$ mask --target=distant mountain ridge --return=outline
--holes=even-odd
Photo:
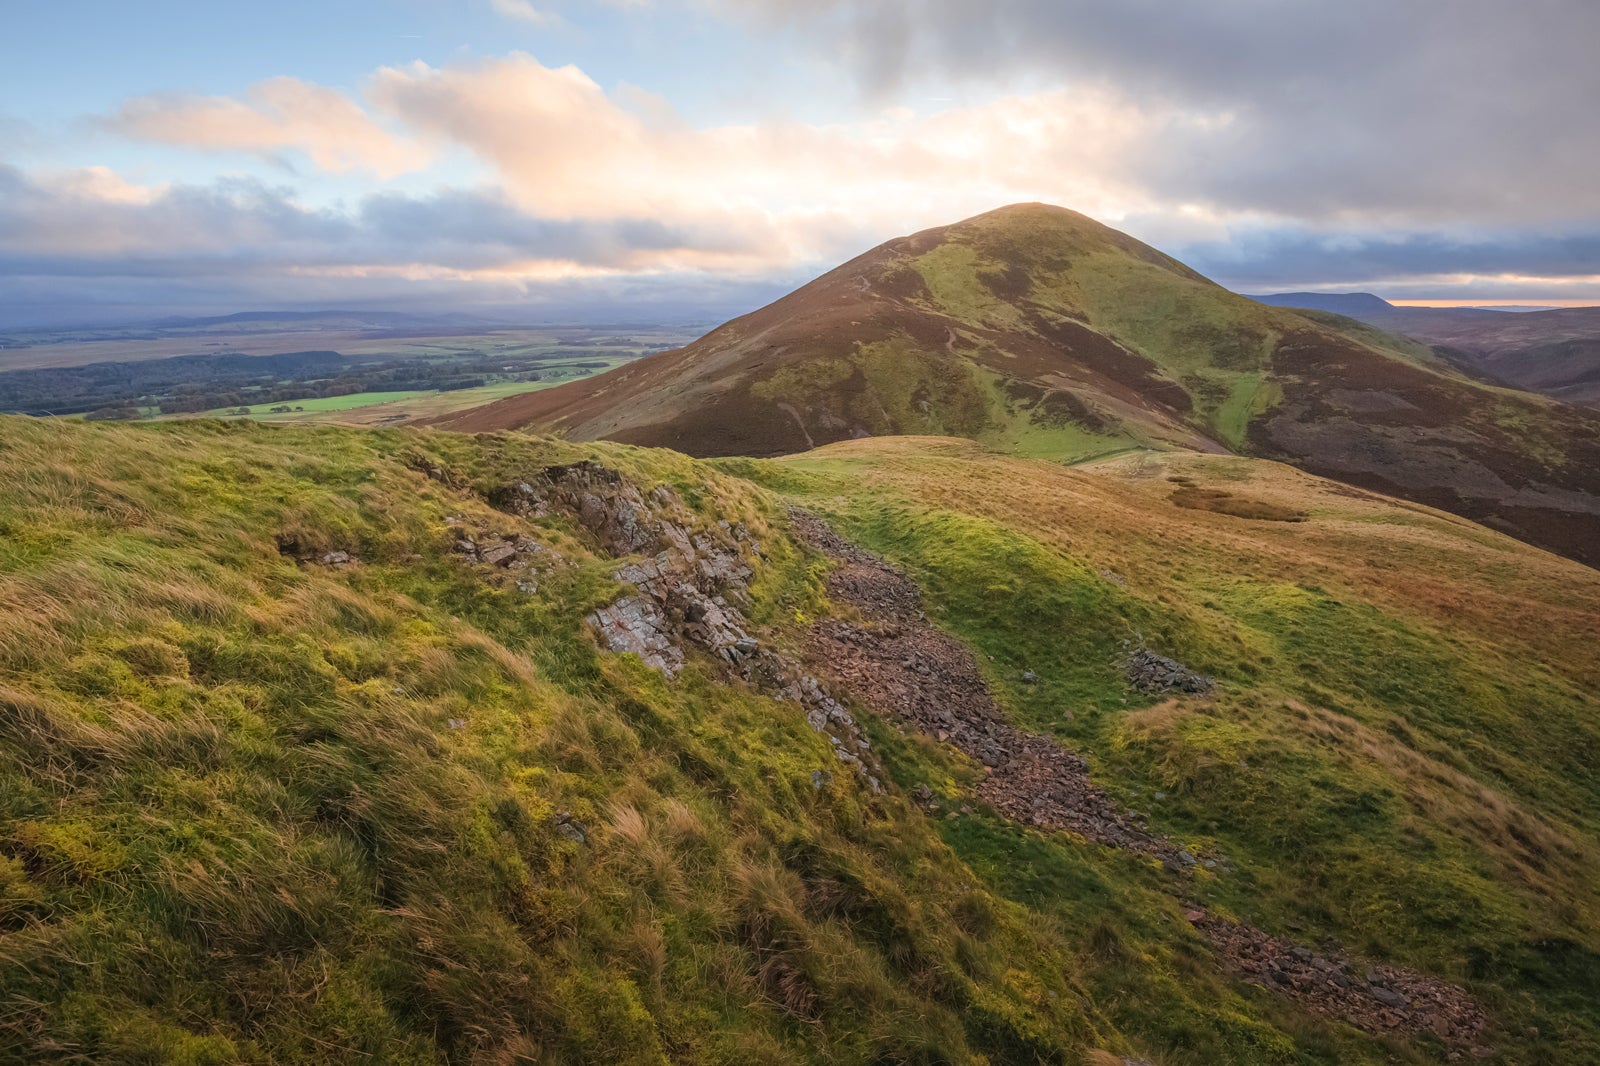
[[[1333,293],[1291,292],[1265,295],[1251,295],[1246,298],[1271,306],[1313,309],[1337,313],[1359,318],[1362,313],[1381,313],[1397,309],[1394,305],[1372,293]]]
[[[1600,407],[1600,307],[1557,308],[1528,311],[1482,308],[1396,306],[1370,294],[1283,293],[1250,298],[1270,305],[1339,313],[1386,331],[1400,333],[1433,346],[1457,365],[1506,384],[1542,393],[1572,403]]]
[[[913,434],[964,436],[1013,454],[1072,459],[1139,446],[1239,453],[1287,460],[1314,472],[1457,512],[1592,564],[1600,564],[1600,415],[1474,381],[1426,348],[1343,319],[1319,320],[1233,294],[1150,246],[1067,209],[1027,203],[885,243],[759,311],[728,323],[685,348],[655,356],[584,382],[501,401],[438,423],[465,431],[522,428],[677,449],[696,456],[786,454],[853,437]]]

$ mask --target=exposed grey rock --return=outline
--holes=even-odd
[[[613,652],[635,654],[647,664],[670,677],[682,669],[685,661],[683,651],[670,639],[671,624],[652,600],[642,596],[629,596],[591,614],[588,619],[589,624],[599,631]]]
[[[1134,689],[1150,694],[1158,694],[1174,690],[1197,695],[1209,694],[1215,688],[1215,681],[1191,670],[1174,660],[1158,654],[1146,648],[1137,648],[1122,663],[1125,676]]]
[[[501,543],[482,550],[479,554],[479,560],[485,564],[504,567],[509,565],[517,558],[517,550],[513,544]]]
[[[562,811],[557,814],[555,820],[555,829],[563,836],[579,844],[585,844],[587,838],[586,827],[579,821],[572,816],[570,812]]]

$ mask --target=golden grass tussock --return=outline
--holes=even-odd
[[[1593,884],[1600,879],[1600,850],[1577,835],[1572,827],[1564,827],[1456,768],[1424,754],[1394,738],[1349,718],[1291,701],[1288,707],[1302,716],[1308,733],[1333,740],[1340,757],[1384,768],[1404,789],[1407,800],[1429,823],[1444,826],[1499,858],[1508,879],[1547,896],[1559,894],[1562,881]]]
[[[642,847],[651,839],[649,825],[645,817],[633,804],[620,803],[613,806],[610,812],[610,829],[617,841],[623,845],[637,848]]]
[[[682,799],[673,798],[664,802],[662,810],[662,828],[671,838],[680,843],[690,845],[703,841],[707,833],[707,828],[703,819],[686,803]]]

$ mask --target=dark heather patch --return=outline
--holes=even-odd
[[[1020,264],[1014,263],[999,271],[984,271],[979,273],[979,279],[997,298],[1014,303],[1026,297],[1032,289],[1031,273]]]
[[[1184,414],[1193,410],[1192,399],[1182,386],[1161,376],[1159,366],[1152,360],[1121,345],[1102,334],[1074,322],[1047,319],[1033,314],[1029,322],[1041,336],[1065,352],[1071,359],[1108,379],[1131,388],[1147,398]]]

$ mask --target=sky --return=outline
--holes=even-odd
[[[748,310],[881,241],[1018,201],[1047,201],[1080,210],[1163,249],[1237,291],[1366,291],[1409,302],[1600,304],[1600,63],[1600,2],[1578,0],[900,0],[287,0],[253,5],[182,0],[0,0],[0,325],[9,327],[263,309],[349,308],[478,311],[537,320],[705,320]]]

